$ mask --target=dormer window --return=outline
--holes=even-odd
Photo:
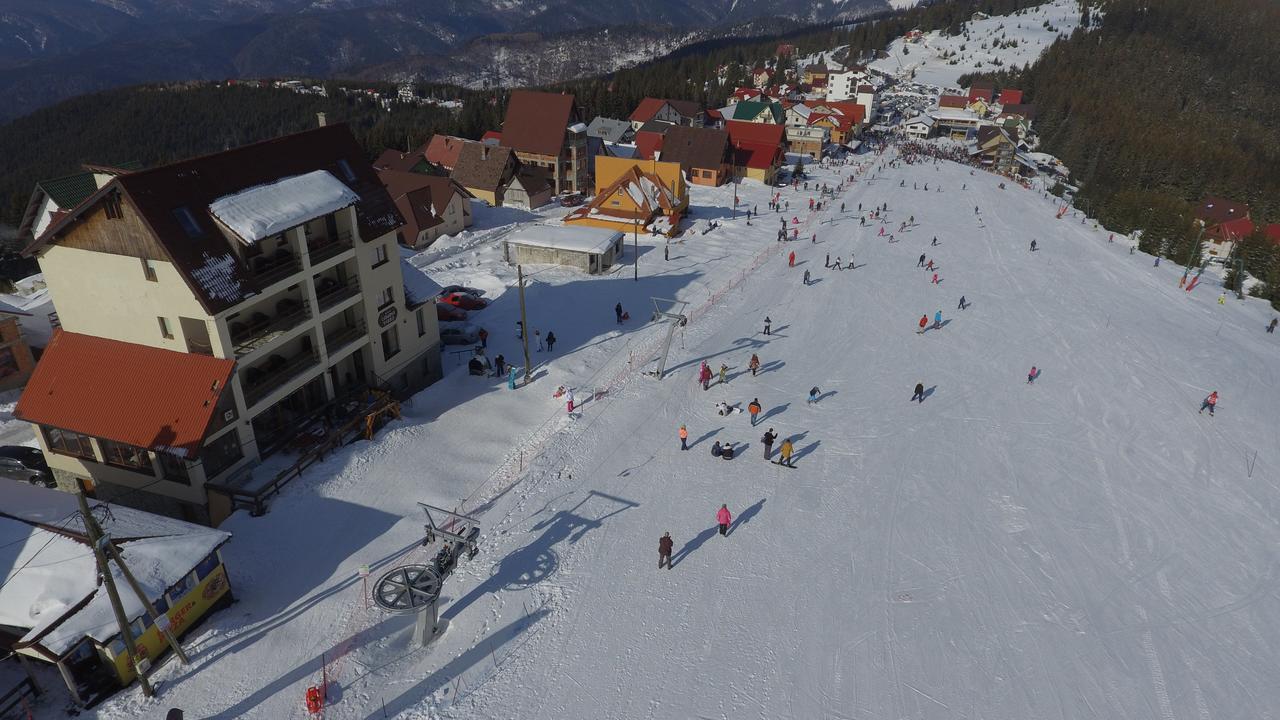
[[[201,237],[204,233],[195,217],[187,207],[183,206],[173,210],[173,215],[187,235],[192,238],[196,238]]]
[[[338,165],[344,181],[348,183],[354,182],[356,179],[355,173],[346,159],[338,159]]]

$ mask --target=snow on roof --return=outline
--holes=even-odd
[[[905,122],[906,125],[916,124],[918,123],[932,126],[934,123],[934,118],[928,115],[920,115],[910,119]]]
[[[209,205],[209,211],[238,236],[245,244],[251,244],[313,219],[352,205],[359,201],[358,196],[326,170],[317,170],[305,174],[286,178],[267,184],[257,186],[219,198]]]
[[[406,258],[402,257],[400,261],[407,304],[414,305],[426,302],[440,295],[443,291],[443,287],[430,278],[424,271],[411,264]]]
[[[980,119],[977,114],[969,110],[952,108],[936,108],[929,113],[937,120],[970,120],[975,121]]]
[[[617,240],[623,236],[621,232],[598,228],[537,225],[519,231],[508,237],[506,242],[520,245],[598,254],[607,251]]]
[[[103,643],[118,633],[111,605],[100,583],[96,565],[74,495],[6,480],[0,482],[0,567],[7,568],[0,582],[0,624],[27,630],[21,642],[38,644],[60,656],[87,635]],[[103,529],[115,541],[134,576],[154,601],[232,536],[228,533],[114,504],[108,509],[91,508]],[[133,593],[121,592],[126,616],[132,619],[143,615],[143,606]],[[125,581],[113,564],[113,572],[122,588]]]
[[[204,254],[202,264],[191,271],[193,278],[209,297],[231,303],[238,302],[246,297],[238,280],[237,259],[228,252],[216,257]]]

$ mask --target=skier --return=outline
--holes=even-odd
[[[1267,328],[1267,333],[1274,333],[1276,327],[1278,322],[1280,322],[1280,319],[1274,318],[1269,324]]]
[[[678,435],[681,442],[681,450],[688,450],[687,444],[688,432],[686,427],[683,423],[679,428]]]
[[[918,383],[915,387],[913,396],[912,396],[911,400],[917,400],[921,403],[923,403],[924,397],[924,387],[922,383]]]
[[[553,332],[549,331],[546,336],[546,344],[548,352],[552,352],[554,344],[556,340]]]
[[[1036,378],[1038,374],[1038,370],[1036,366],[1032,366],[1028,374],[1027,379],[1027,384],[1032,384]]]
[[[753,376],[756,376],[761,364],[756,354],[753,354],[749,362],[749,368]]]
[[[795,263],[795,251],[790,251],[788,259],[789,267],[794,267]]]
[[[934,262],[931,258],[927,263],[925,267],[926,271],[933,271],[934,269]]]
[[[805,269],[803,277],[803,282],[806,286],[810,284],[810,271]]]
[[[727,375],[728,367],[723,362],[719,369],[719,385],[727,384]]]
[[[764,459],[769,460],[771,455],[772,446],[777,438],[773,428],[770,428],[762,437],[761,441],[764,448]]]
[[[508,389],[512,390],[516,389],[516,382],[517,370],[515,366],[510,366],[508,374]]]
[[[790,438],[783,441],[780,447],[780,459],[778,463],[780,465],[785,465],[789,467],[794,467],[792,461],[793,449],[793,444]]]
[[[575,408],[575,401],[573,393],[571,389],[567,389],[565,395],[566,404],[567,410],[567,414],[572,415]]]
[[[1223,305],[1225,304],[1226,296],[1225,292],[1223,292],[1218,299],[1218,303],[1219,305]]]
[[[885,227],[881,226],[878,233],[878,237],[883,237],[885,234],[884,228]]]
[[[840,206],[840,212],[843,214],[845,211],[845,204],[843,201]]]
[[[829,268],[830,266],[830,256],[828,252],[825,257],[824,266],[824,268]]]
[[[922,253],[919,257],[917,267],[924,267],[926,260],[926,254]]]
[[[616,320],[617,324],[622,324],[623,308],[619,301],[615,306],[615,310]]]
[[[1154,262],[1153,267],[1158,267],[1160,263],[1161,258],[1157,255]]]
[[[713,457],[721,457],[723,454],[723,448],[718,440],[714,442],[714,443],[711,449],[711,453]]]
[[[757,424],[757,418],[762,409],[763,408],[756,397],[748,406],[748,410],[750,414],[752,427]]]
[[[936,235],[935,237],[933,237],[931,245],[933,246],[937,246],[938,242],[937,241]]]
[[[673,547],[673,541],[668,530],[660,539],[659,544],[659,561],[658,568],[661,569],[665,566],[667,569],[671,569],[671,558]]]
[[[934,284],[939,284],[939,278],[937,272],[933,273],[931,283]]]
[[[918,334],[922,334],[925,332],[928,325],[928,319],[927,314],[922,316],[918,324],[920,329],[918,330]]]
[[[699,373],[699,381],[702,385],[704,391],[709,388],[709,384],[712,374],[708,364],[703,360]]]
[[[933,327],[936,329],[941,327],[942,319],[941,311],[937,310],[935,314],[934,319]]]
[[[720,536],[726,536],[729,526],[732,521],[732,516],[730,512],[727,508],[727,504],[722,504],[722,507],[717,511],[716,518],[719,529]]]
[[[979,207],[975,205],[975,210],[974,208],[975,215],[979,214]]]
[[[819,387],[814,386],[810,391],[807,400],[807,404],[814,404],[818,402],[818,397],[820,393]]]
[[[967,305],[966,301],[965,296],[962,295],[959,302],[957,309],[962,310],[966,309]]]
[[[1213,416],[1218,398],[1218,394],[1216,390],[1210,393],[1210,395],[1205,398],[1199,411],[1200,414],[1207,408],[1209,411],[1211,416]]]
[[[767,315],[764,321],[764,333],[766,336],[771,335],[771,320]]]
[[[835,269],[840,270],[844,269],[842,266],[842,259],[838,256],[836,260]]]
[[[1030,251],[1034,252],[1036,249],[1037,244],[1036,240],[1033,239],[1030,244]]]

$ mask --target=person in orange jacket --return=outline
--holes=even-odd
[[[757,417],[763,408],[756,397],[747,407],[751,417],[751,424],[756,426]]]
[[[796,256],[794,251],[790,251],[788,261],[790,267],[794,267],[795,263]]]
[[[922,316],[918,324],[919,326],[918,334],[922,334],[925,332],[929,322],[927,314]]]
[[[761,366],[760,360],[756,354],[753,354],[750,360],[749,365],[753,377],[757,375],[757,373]]]
[[[686,450],[688,449],[687,445],[688,433],[686,426],[682,424],[679,429],[678,433],[681,443],[681,450]]]
[[[1209,410],[1211,416],[1213,416],[1218,398],[1218,394],[1216,390],[1204,399],[1199,412],[1202,413],[1205,409]]]

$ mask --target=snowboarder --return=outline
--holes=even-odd
[[[806,286],[810,284],[810,271],[806,269],[803,276],[803,282]]]
[[[942,322],[942,318],[941,311],[937,310],[934,317],[933,327],[936,329],[941,327]]]
[[[763,408],[756,397],[748,406],[748,410],[750,414],[752,427],[757,424],[757,418],[762,409]]]
[[[673,541],[668,531],[660,538],[659,545],[659,559],[658,568],[661,569],[665,566],[667,569],[671,569],[671,558],[673,547]]]
[[[789,267],[794,267],[795,263],[795,251],[790,251],[788,258]]]
[[[682,424],[679,429],[678,434],[679,438],[681,442],[681,450],[688,450],[687,444],[688,432],[686,426]]]
[[[753,376],[756,376],[761,364],[757,355],[753,354],[749,362],[749,368]]]
[[[478,332],[478,336],[482,348],[487,348],[487,344],[488,332],[482,326]]]
[[[616,320],[617,324],[622,324],[623,308],[619,301],[615,306],[615,312]]]
[[[918,334],[922,334],[925,332],[928,325],[928,319],[927,314],[922,316],[918,324],[919,326]]]
[[[727,504],[722,504],[722,507],[717,511],[716,518],[719,529],[720,536],[726,536],[729,526],[732,521],[732,516],[730,512],[727,508]]]
[[[508,389],[512,390],[516,389],[516,382],[517,370],[515,366],[510,366],[508,373]]]
[[[768,461],[771,456],[772,446],[777,438],[773,428],[770,428],[762,437],[761,441],[764,448],[764,459]]]
[[[727,375],[728,367],[723,362],[719,369],[719,385],[727,384]]]
[[[922,383],[918,383],[915,387],[913,396],[912,396],[911,400],[918,400],[921,404],[924,399],[924,387]]]
[[[699,381],[702,385],[704,391],[709,389],[709,383],[712,376],[712,373],[708,364],[703,360],[699,373]]]
[[[1280,319],[1274,317],[1267,327],[1267,332],[1273,334]]]
[[[1028,374],[1027,379],[1027,383],[1032,384],[1038,375],[1038,370],[1036,366],[1032,366]]]
[[[766,336],[771,335],[771,320],[767,315],[764,321],[764,333]]]
[[[553,351],[553,347],[556,340],[553,332],[549,331],[546,336],[546,341],[547,351],[549,352]]]
[[[572,415],[575,408],[575,401],[573,393],[571,389],[567,389],[565,395],[567,414]]]
[[[505,359],[503,355],[499,353],[494,362],[495,368],[494,378],[502,377],[505,371]]]
[[[922,253],[919,257],[917,267],[924,267],[926,260],[926,254]]]
[[[790,467],[794,467],[792,461],[793,449],[793,444],[790,438],[783,441],[780,447],[780,459],[778,464]]]
[[[1205,409],[1209,410],[1211,416],[1213,416],[1218,398],[1218,394],[1216,390],[1205,398],[1199,411],[1201,414]]]
[[[714,442],[714,443],[711,449],[711,453],[713,457],[721,457],[723,453],[722,446],[718,440]]]
[[[807,404],[814,404],[818,402],[818,398],[820,393],[820,389],[815,386],[810,391],[807,400]]]
[[[1030,251],[1033,251],[1032,252],[1036,251],[1037,244],[1036,240],[1033,239],[1030,244]]]

